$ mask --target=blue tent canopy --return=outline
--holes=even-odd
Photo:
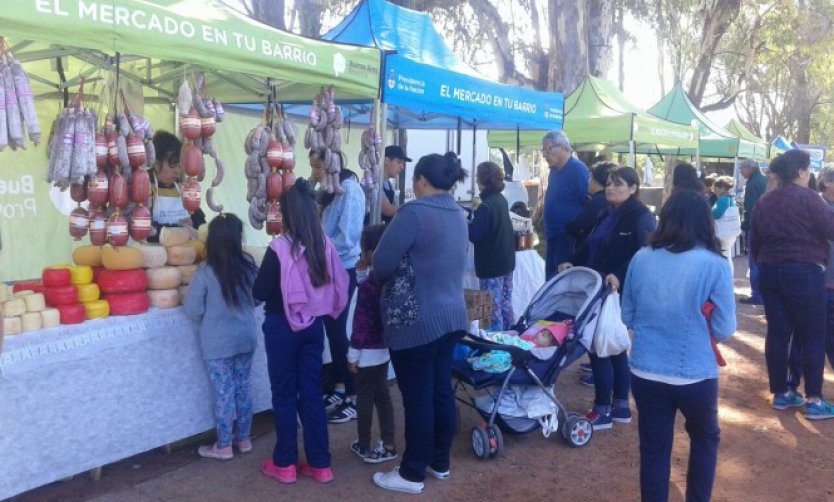
[[[389,123],[402,128],[455,128],[460,118],[466,126],[476,125],[482,129],[562,129],[564,98],[561,93],[536,91],[486,80],[462,61],[447,45],[427,14],[406,9],[382,0],[362,0],[345,19],[321,38],[326,40],[378,48],[385,53],[381,86],[383,102],[399,107],[389,112]]]

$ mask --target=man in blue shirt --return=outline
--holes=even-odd
[[[566,225],[578,215],[586,202],[590,175],[588,168],[584,163],[572,155],[573,150],[566,135],[560,131],[550,131],[542,139],[542,153],[549,166],[548,184],[544,199],[543,215],[545,236],[547,240],[546,257],[546,278],[550,279],[556,272],[558,264],[569,261],[572,252],[573,240],[566,232]]]

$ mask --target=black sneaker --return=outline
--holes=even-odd
[[[757,299],[751,296],[752,297],[748,297],[740,299],[739,302],[743,304],[754,305],[763,305],[763,301],[761,299]]]
[[[358,440],[356,440],[351,444],[350,449],[351,451],[364,460],[367,461],[367,458],[373,453],[369,448],[365,448],[361,447]]]
[[[357,412],[354,403],[348,400],[346,400],[334,410],[328,414],[328,422],[333,424],[344,423],[348,422],[357,418]]]
[[[325,411],[329,413],[337,409],[345,400],[345,395],[341,393],[335,392],[323,396],[324,406],[325,404]]]
[[[364,458],[364,462],[374,464],[382,463],[396,459],[398,456],[397,452],[393,450],[389,450],[381,445],[372,451]]]

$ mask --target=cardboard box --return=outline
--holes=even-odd
[[[476,290],[465,290],[465,300],[468,316],[468,322],[477,321],[482,329],[488,329],[492,324],[492,314],[493,308],[492,304],[493,298],[492,292]]]

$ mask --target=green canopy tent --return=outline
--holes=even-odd
[[[700,157],[723,159],[733,159],[747,157],[754,157],[763,150],[757,146],[760,140],[754,141],[742,138],[713,122],[694,105],[683,90],[682,86],[679,81],[668,94],[647,111],[658,117],[681,124],[689,124],[695,122],[700,131]],[[692,156],[697,153],[693,151],[679,153]]]
[[[754,154],[750,157],[760,160],[764,160],[768,158],[768,154],[769,146],[768,142],[758,137],[748,129],[737,119],[733,118],[725,125],[725,129],[740,138],[752,143]]]
[[[0,35],[30,76],[44,140],[37,148],[28,142],[26,151],[0,151],[0,282],[37,277],[44,266],[69,260],[74,244],[67,232],[67,215],[75,206],[67,192],[60,192],[46,183],[46,146],[51,124],[70,92],[75,93],[83,77],[88,107],[96,109],[102,97],[108,103],[114,99],[106,84],[112,84],[118,63],[120,82],[127,87],[128,101],[145,105],[133,111],[144,114],[156,129],[175,130],[177,90],[184,79],[199,71],[206,75],[208,93],[225,103],[265,101],[271,87],[276,90],[279,101],[310,101],[321,86],[333,85],[339,99],[378,99],[381,51],[304,38],[265,26],[210,0],[6,0],[0,13]],[[216,198],[226,210],[247,219],[246,181],[241,171],[246,157],[242,146],[247,132],[261,120],[259,113],[241,111],[227,105],[225,121],[219,125],[213,141],[227,171],[224,181],[215,191]],[[267,234],[248,228],[244,235],[248,245],[264,245],[268,240]],[[306,163],[298,162],[297,175],[306,175]],[[212,175],[208,175],[202,190],[207,189]]]
[[[694,127],[660,119],[632,105],[612,83],[589,75],[566,99],[564,130],[574,147],[580,151],[597,149],[599,145],[606,145],[616,151],[628,151],[632,153],[654,153],[660,150],[696,150],[698,142],[698,132]],[[544,131],[490,131],[488,138],[491,147],[539,147]]]

